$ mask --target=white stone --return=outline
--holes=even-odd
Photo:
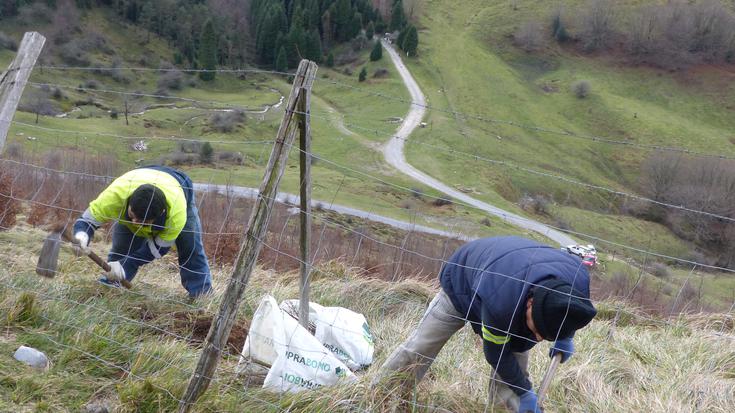
[[[20,346],[16,351],[14,355],[15,359],[33,367],[43,369],[47,369],[49,362],[47,356],[42,352],[31,347],[24,346]]]

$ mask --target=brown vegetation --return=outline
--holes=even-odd
[[[641,190],[644,195],[656,201],[731,218],[735,217],[735,166],[732,161],[721,159],[692,158],[677,154],[657,152],[651,155],[643,165],[641,177]],[[650,203],[640,204],[629,212],[640,217],[665,224],[680,237],[693,243],[709,252],[717,265],[733,268],[735,264],[735,222],[713,216]]]

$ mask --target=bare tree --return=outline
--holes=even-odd
[[[656,6],[649,5],[642,6],[636,10],[630,24],[628,41],[630,53],[634,56],[639,57],[644,57],[649,56],[654,53],[656,49],[657,41],[660,37],[661,14],[659,10]]]
[[[535,51],[541,49],[544,45],[546,39],[544,35],[544,30],[541,24],[536,21],[527,21],[522,23],[514,35],[514,40],[517,46],[520,47],[527,52]]]
[[[602,49],[606,48],[611,41],[614,33],[614,9],[612,1],[608,0],[591,0],[582,14],[583,38],[585,48],[590,51]]]
[[[411,21],[415,21],[424,9],[424,5],[425,1],[423,0],[403,0],[404,10],[407,19]]]

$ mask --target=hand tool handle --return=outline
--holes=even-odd
[[[541,383],[538,393],[538,406],[542,405],[549,387],[554,375],[557,368],[561,361],[562,357],[562,353],[556,353],[553,358],[550,365]]]
[[[101,258],[94,252],[91,251],[86,255],[106,272],[110,272],[111,268],[107,262]],[[79,242],[74,238],[70,237],[68,231],[63,231],[62,235],[66,241],[79,246]],[[127,280],[121,280],[120,282],[125,288],[129,289],[133,288],[132,287],[131,283]]]

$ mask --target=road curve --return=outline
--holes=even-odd
[[[384,39],[380,39],[382,43],[410,93],[412,102],[409,111],[396,133],[384,147],[383,151],[386,161],[401,172],[422,183],[450,196],[455,199],[499,217],[516,226],[539,233],[562,245],[576,244],[575,240],[563,233],[538,222],[501,209],[489,204],[471,197],[418,170],[407,162],[403,150],[405,142],[412,132],[418,127],[426,112],[426,100],[418,85],[402,61],[400,56],[393,46]]]

